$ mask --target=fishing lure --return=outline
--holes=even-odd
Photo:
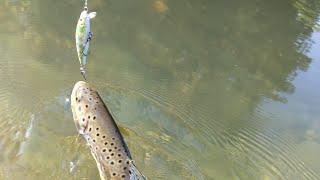
[[[88,0],[85,0],[85,3],[83,11],[81,13],[77,24],[75,36],[76,41],[76,45],[78,57],[80,64],[80,71],[85,80],[86,78],[86,70],[87,58],[89,50],[89,44],[92,38],[92,34],[90,30],[90,20],[96,16],[96,12],[88,12],[87,1]]]

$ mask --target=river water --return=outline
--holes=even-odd
[[[226,0],[138,0],[134,1],[120,0],[89,0],[89,9],[98,13],[92,21],[93,38],[91,42],[88,66],[88,81],[96,87],[117,121],[137,166],[150,179],[291,179],[320,179],[320,77],[320,0]],[[84,2],[77,0],[62,1],[40,0],[0,0],[0,179],[99,179],[95,164],[83,139],[77,135],[70,110],[70,96],[74,83],[82,79],[76,53],[74,36],[76,24]]]

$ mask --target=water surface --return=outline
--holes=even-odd
[[[320,15],[320,2],[316,0],[260,0],[224,1],[200,0],[194,1],[144,0],[130,1],[108,0],[89,0],[89,8],[99,13],[92,23],[93,36],[88,66],[88,81],[95,85],[110,109],[122,131],[137,165],[145,175],[152,179],[320,179],[320,95],[317,91],[320,87],[320,33],[318,24]],[[0,120],[0,179],[98,179],[98,173],[93,159],[83,140],[77,135],[72,118],[69,99],[74,82],[82,79],[76,54],[74,37],[75,25],[84,3],[78,0],[62,1],[38,0],[1,0],[0,5]]]

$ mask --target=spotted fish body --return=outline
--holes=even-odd
[[[79,81],[74,87],[71,97],[71,105],[74,121],[78,131],[85,139],[97,164],[101,179],[124,179],[128,180],[139,179],[145,179],[143,175],[137,169],[132,160],[130,153],[124,140],[114,120],[103,101],[100,97],[96,90],[91,87],[87,82]]]
[[[88,13],[88,10],[86,6],[85,6],[84,10],[81,13],[77,24],[75,36],[76,41],[76,45],[78,57],[80,64],[80,70],[83,76],[85,75],[85,66],[87,63],[87,58],[89,50],[89,44],[92,37],[92,34],[90,30],[90,20],[96,16],[96,12],[94,12]]]

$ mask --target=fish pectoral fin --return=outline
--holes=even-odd
[[[96,14],[96,12],[92,12],[90,13],[89,14],[89,18],[91,19],[95,17],[96,17],[97,12]]]

